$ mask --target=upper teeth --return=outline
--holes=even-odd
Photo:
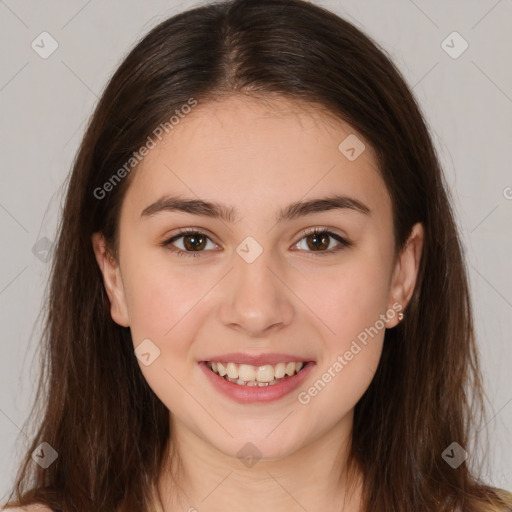
[[[227,375],[230,379],[239,379],[248,382],[252,381],[263,382],[272,382],[273,380],[282,378],[286,375],[291,376],[296,372],[299,372],[304,365],[304,362],[297,362],[279,363],[275,365],[263,365],[258,367],[246,364],[238,364],[231,362],[224,363],[218,362],[208,362],[207,365],[216,373],[223,377]]]

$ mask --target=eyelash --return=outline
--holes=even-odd
[[[186,228],[179,230],[178,234],[161,243],[161,245],[179,256],[190,257],[199,257],[204,251],[185,251],[172,246],[173,242],[188,235],[201,235],[211,240],[205,233],[197,229]],[[305,251],[307,252],[311,252],[321,256],[335,253],[345,248],[353,246],[353,243],[325,228],[319,228],[317,227],[303,233],[302,236],[295,245],[308,236],[314,235],[325,234],[339,242],[339,244],[336,248],[324,251]]]

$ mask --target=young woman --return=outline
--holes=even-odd
[[[471,457],[482,396],[467,277],[458,234],[442,173],[420,110],[395,66],[367,36],[334,14],[301,0],[237,0],[199,7],[160,23],[132,50],[111,79],[90,122],[71,174],[53,265],[38,408],[44,402],[41,424],[21,468],[8,506],[36,510],[83,511],[202,511],[239,510],[381,512],[512,511],[511,495],[480,482]]]

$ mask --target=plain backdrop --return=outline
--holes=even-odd
[[[86,123],[108,79],[129,49],[151,28],[170,15],[201,3],[192,1],[60,0],[0,0],[0,131],[1,150],[0,163],[0,306],[1,316],[0,399],[0,491],[5,498],[30,434],[21,430],[30,410],[37,376],[37,361],[34,357],[40,330],[37,320],[48,275],[47,252],[54,240],[63,197],[62,185],[69,172]],[[512,43],[512,0],[386,0],[325,0],[317,2],[354,23],[384,48],[398,66],[419,101],[432,134],[452,194],[468,262],[479,347],[489,402],[489,463],[483,477],[495,485],[512,490],[512,392],[510,367],[512,360],[512,164],[512,68],[510,58]],[[57,44],[57,49],[45,59],[40,56],[43,36],[45,52]]]

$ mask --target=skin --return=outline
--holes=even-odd
[[[226,511],[236,504],[236,509],[286,511],[339,510],[343,500],[347,512],[360,510],[360,476],[352,494],[347,492],[344,469],[350,441],[354,407],[370,384],[379,361],[385,330],[399,323],[396,314],[307,405],[300,404],[296,395],[312,386],[351,345],[359,333],[370,327],[397,302],[404,310],[414,291],[424,235],[421,223],[414,226],[406,248],[395,260],[391,201],[377,168],[376,156],[369,144],[357,159],[350,162],[337,147],[354,129],[317,108],[282,98],[259,100],[234,96],[197,106],[142,162],[131,178],[121,211],[118,261],[110,255],[100,232],[93,236],[93,246],[110,301],[112,320],[131,329],[135,348],[147,337],[160,349],[160,356],[148,366],[138,363],[150,386],[170,411],[171,428],[183,469],[177,476],[182,492],[172,485],[169,466],[162,472],[158,487],[164,510]],[[215,391],[197,364],[218,354],[241,351],[254,354],[276,352],[296,354],[299,360],[315,360],[316,366],[300,389],[274,402],[263,404],[240,404]],[[239,218],[234,223],[172,210],[141,218],[141,212],[166,193],[218,202],[236,209]],[[335,192],[355,198],[371,209],[369,216],[350,209],[322,211],[276,225],[277,211],[292,202],[328,196]],[[161,245],[181,228],[197,228],[210,237],[198,257],[181,257]],[[354,243],[334,253],[316,253],[304,229],[324,227]],[[247,236],[252,236],[264,250],[254,262],[248,264],[235,250]],[[251,469],[243,465],[236,453],[248,442],[255,444],[263,456]],[[325,252],[340,245],[336,239],[329,237]],[[174,246],[185,250],[185,238],[174,240]]]

